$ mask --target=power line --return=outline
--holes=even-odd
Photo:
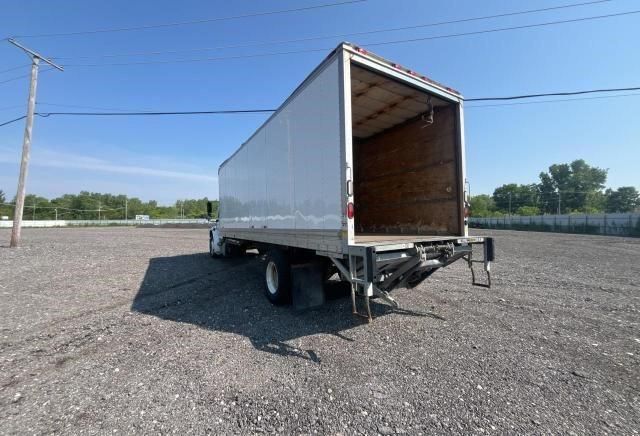
[[[229,110],[207,111],[182,111],[160,112],[37,112],[34,114],[41,117],[58,116],[158,116],[181,115],[213,115],[236,114],[265,113],[270,113],[275,112],[276,109],[249,109],[247,110]],[[0,127],[11,124],[26,118],[26,116],[23,116],[1,123]]]
[[[76,116],[153,116],[176,115],[194,115],[217,114],[237,114],[260,113],[270,113],[275,111],[275,109],[249,109],[245,110],[229,110],[207,111],[183,111],[161,112],[81,112],[39,112],[36,114],[42,117],[69,115]]]
[[[366,47],[372,46],[396,44],[429,40],[441,39],[499,32],[569,23],[609,18],[640,13],[640,10],[596,16],[586,17],[576,19],[539,23],[529,25],[525,25],[469,32],[408,39],[389,41],[375,42],[363,45]],[[316,52],[325,51],[333,48],[320,48],[296,50],[277,52],[272,52],[252,54],[215,57],[172,60],[127,62],[117,63],[83,64],[69,64],[66,66],[77,67],[93,67],[116,66],[164,64],[216,61],[274,56]],[[23,75],[12,78],[0,82],[2,84],[26,77],[29,75]],[[41,71],[48,71],[46,68]]]
[[[13,77],[9,79],[2,81],[0,81],[0,84],[2,84],[10,82],[21,79],[26,77],[30,77],[31,74],[29,73]],[[55,69],[52,67],[48,67],[50,68],[44,68],[39,72],[41,73]]]
[[[550,103],[566,102],[587,100],[602,99],[625,97],[640,96],[640,93],[626,93],[628,94],[623,94],[607,96],[602,96],[588,97],[568,99],[563,99],[543,100],[539,101],[523,102],[495,104],[479,105],[465,106],[465,109],[475,108],[494,107],[499,107],[521,105],[541,104]]]
[[[11,124],[15,122],[19,121],[26,118],[26,115],[19,117],[11,120],[9,121],[4,122],[0,124],[0,127],[2,127],[6,125]]]
[[[149,25],[130,27],[101,29],[84,31],[42,34],[20,35],[14,36],[17,38],[32,38],[55,37],[72,36],[94,34],[118,32],[124,32],[183,26],[216,22],[234,20],[254,17],[274,15],[312,10],[365,2],[366,0],[348,0],[348,1],[329,3],[303,7],[268,11],[244,14],[232,16],[211,18]]]
[[[30,76],[30,73],[29,73],[18,76],[15,76],[11,78],[1,81],[0,80],[0,84],[2,84],[6,83]]]
[[[364,46],[375,46],[402,43],[422,41],[449,38],[466,36],[501,32],[522,29],[541,27],[554,25],[588,21],[635,14],[640,13],[640,10],[634,10],[620,13],[610,14],[573,19],[554,21],[524,25],[476,31],[444,35],[439,35],[428,37],[424,37],[391,41],[365,44]]]
[[[68,112],[41,112],[38,114],[42,116],[55,115],[154,115],[174,115],[207,114],[246,113],[273,112],[277,109],[250,109],[246,110],[229,110],[207,111],[175,111],[171,112],[153,111],[128,112],[116,113],[90,113]],[[609,92],[634,91],[640,91],[640,87],[626,87],[622,88],[609,88],[585,90],[556,92],[535,94],[500,97],[466,98],[463,101],[484,101],[507,100],[526,99],[553,96],[564,96],[585,94]],[[602,96],[596,98],[605,98],[634,95],[640,95],[640,94],[623,94],[614,96]],[[562,101],[579,100],[581,99],[571,99],[567,100],[549,100],[544,102]],[[474,107],[485,107],[490,105],[479,105]],[[84,106],[74,106],[78,108]],[[541,102],[531,102],[534,103],[543,103]]]
[[[171,60],[149,61],[122,62],[114,63],[84,64],[65,64],[65,66],[72,67],[107,67],[120,66],[143,65],[173,64],[186,63],[204,62],[228,60],[243,59],[265,57],[306,53],[319,52],[325,52],[334,48],[322,47],[323,48],[305,49],[276,52],[272,52],[240,55],[224,56],[218,57],[198,58]]]
[[[467,32],[397,40],[376,42],[361,45],[367,47],[398,44],[404,43],[451,38],[502,32],[515,30],[548,26],[596,20],[631,15],[640,13],[640,10],[636,10],[619,13],[586,17],[574,19],[554,21],[539,23]],[[146,65],[173,64],[216,61],[274,56],[327,51],[336,47],[325,47],[318,48],[304,49],[285,51],[213,57],[182,59],[174,60],[142,61],[107,63],[79,64],[65,64],[69,67],[94,67],[117,66]]]
[[[617,88],[601,89],[585,90],[565,92],[544,93],[501,97],[493,97],[471,98],[465,99],[465,101],[498,101],[522,99],[555,96],[565,96],[586,94],[607,92],[630,91],[635,91],[640,90],[640,87],[629,87],[627,88]]]
[[[8,69],[2,70],[0,71],[0,75],[1,74],[12,71],[30,66],[32,64],[21,64],[23,65],[16,66]]]
[[[213,115],[236,114],[267,113],[275,112],[278,109],[266,109],[261,109],[218,110],[200,111],[137,111],[125,112],[124,109],[120,112],[36,112],[35,114],[41,117],[58,116],[159,116],[182,115]],[[625,88],[616,88],[585,90],[566,92],[561,92],[503,97],[490,97],[467,99],[464,101],[484,101],[507,100],[537,98],[543,96],[560,96],[586,94],[608,92],[631,91],[640,91],[640,87],[627,87]],[[511,105],[520,104],[552,103],[557,102],[592,99],[599,98],[611,98],[640,95],[640,93],[632,93],[618,95],[593,97],[581,99],[566,99],[541,101],[521,103],[511,103]],[[22,116],[0,124],[0,127],[22,120],[26,116]],[[483,105],[469,106],[472,108],[502,106],[499,104],[494,105]],[[73,105],[74,107],[85,108],[91,108],[86,106]]]
[[[177,50],[153,51],[96,55],[82,56],[60,57],[54,58],[58,60],[81,59],[107,58],[137,56],[149,56],[210,51],[235,48],[242,48],[260,46],[312,41],[326,39],[368,35],[373,34],[440,26],[444,25],[499,18],[503,17],[536,13],[610,2],[611,0],[599,0],[587,2],[570,4],[544,8],[510,12],[492,15],[467,18],[407,26],[366,31],[300,38],[284,40],[252,42],[221,46]]]
[[[131,111],[135,112],[139,112],[154,111],[150,109],[127,109],[108,107],[103,107],[87,106],[77,105],[63,104],[42,102],[38,101],[37,104],[41,106],[43,105],[46,106],[63,107],[83,109],[87,109],[105,111],[131,112]]]

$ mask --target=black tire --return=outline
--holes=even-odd
[[[271,303],[278,305],[290,303],[291,299],[291,267],[288,259],[285,253],[280,250],[272,250],[267,254],[265,266],[265,294]]]

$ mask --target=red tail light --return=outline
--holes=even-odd
[[[354,206],[353,202],[349,202],[347,205],[347,216],[349,219],[353,219],[355,210],[354,211]]]

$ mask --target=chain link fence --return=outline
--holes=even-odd
[[[611,214],[586,214],[552,215],[522,216],[489,217],[485,218],[475,217],[470,217],[470,227],[475,228],[523,230],[572,233],[630,236],[640,236],[640,213],[613,213]]]
[[[60,227],[83,226],[151,226],[191,225],[205,225],[210,222],[206,219],[151,219],[147,220],[34,220],[22,220],[22,227]],[[13,220],[0,220],[0,228],[11,228],[13,225]]]

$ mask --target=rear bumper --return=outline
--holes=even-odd
[[[435,245],[451,243],[455,246],[469,246],[475,244],[485,244],[485,242],[491,240],[490,244],[493,245],[493,238],[489,237],[477,236],[457,237],[444,236],[440,237],[428,237],[408,239],[399,238],[395,238],[383,241],[359,242],[349,245],[350,251],[360,251],[369,247],[374,248],[376,252],[382,252],[411,249],[419,245]]]

